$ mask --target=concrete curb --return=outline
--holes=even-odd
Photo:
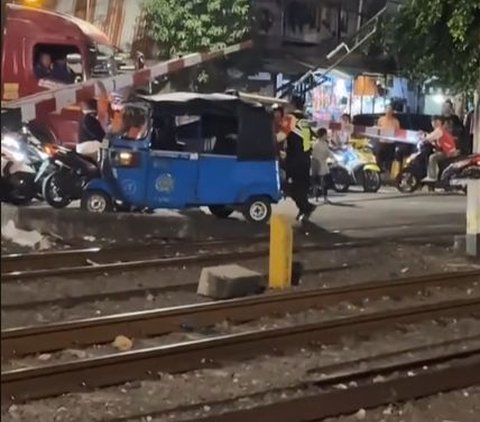
[[[7,204],[2,204],[1,217],[2,228],[10,219],[14,222],[17,228],[25,230],[36,230],[40,233],[68,240],[83,238],[90,235],[98,239],[114,239],[118,241],[137,240],[148,238],[199,240],[218,237],[235,239],[268,234],[269,226],[258,226],[234,219],[221,220],[211,215],[207,215],[200,211],[190,211],[184,214],[172,215],[152,215],[129,213],[94,214],[75,209],[64,209],[60,210],[44,207],[17,207]]]

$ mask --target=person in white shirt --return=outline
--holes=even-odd
[[[335,158],[329,147],[327,135],[327,130],[324,128],[320,128],[317,133],[317,140],[312,149],[312,177],[314,181],[314,188],[315,196],[318,197],[318,192],[319,186],[321,187],[325,203],[328,203],[328,192],[330,172],[328,162],[328,158]]]

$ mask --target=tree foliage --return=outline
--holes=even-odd
[[[170,58],[182,54],[219,48],[238,42],[245,38],[250,29],[250,14],[251,0],[146,0],[144,5],[149,36],[161,47],[161,58]]]
[[[398,13],[394,15],[384,26],[386,30],[382,32],[383,44],[387,53],[394,56],[398,65],[408,76],[422,80],[437,78],[440,84],[451,87],[459,91],[471,91],[475,89],[480,80],[480,0],[405,0]]]

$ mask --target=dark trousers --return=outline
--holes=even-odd
[[[290,195],[299,210],[300,215],[310,212],[312,208],[312,206],[308,200],[308,197],[310,185],[310,158],[309,154],[303,153],[298,153],[292,157],[292,154],[289,159],[287,152],[287,161],[286,165],[287,173],[287,178],[291,178],[292,182],[290,186]]]
[[[377,148],[377,163],[384,173],[385,172],[390,173],[392,165],[395,158],[395,143],[385,143],[379,142]]]
[[[300,213],[302,214],[310,212],[312,206],[308,200],[308,195],[309,187],[308,183],[299,182],[292,178],[291,191],[291,196],[295,203]]]

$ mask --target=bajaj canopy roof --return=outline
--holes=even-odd
[[[204,94],[188,92],[175,92],[177,93],[159,94],[139,97],[152,104],[155,113],[156,112],[176,114],[180,113],[201,114],[237,114],[237,109],[244,102],[236,96],[218,93],[208,94]]]
[[[162,94],[139,97],[152,105],[153,115],[173,115],[226,116],[235,116],[238,120],[238,144],[237,151],[239,160],[275,160],[275,147],[271,114],[267,112],[263,106],[246,102],[236,96],[224,94],[203,94],[187,92],[180,92],[176,93]]]

